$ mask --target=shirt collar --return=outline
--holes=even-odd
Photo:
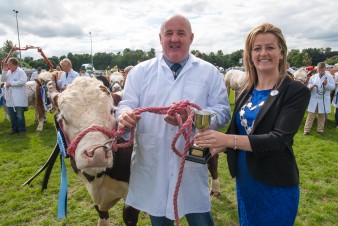
[[[182,69],[188,60],[189,58],[189,55],[182,61],[178,63],[182,66]],[[174,63],[171,62],[163,55],[164,60],[169,67],[170,68]]]

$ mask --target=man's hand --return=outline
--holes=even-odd
[[[11,86],[11,83],[7,82],[6,85],[7,88]]]
[[[175,117],[176,116],[166,115],[164,119],[166,122],[170,124],[176,126],[180,124],[178,122]],[[179,111],[178,113],[180,116],[182,120],[182,124],[183,123],[187,120],[188,116],[187,112],[183,110]]]
[[[328,82],[328,81],[326,76],[323,82],[324,85],[326,86]]]
[[[131,129],[135,127],[137,122],[139,121],[141,117],[140,115],[136,115],[133,111],[130,110],[123,113],[122,114],[119,122],[118,127],[123,129],[128,128],[126,129]]]

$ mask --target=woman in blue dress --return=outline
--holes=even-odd
[[[213,155],[224,151],[226,152],[230,174],[236,178],[236,187],[240,225],[275,225],[287,226],[294,224],[297,213],[299,201],[299,174],[293,150],[293,137],[297,132],[310,99],[310,91],[306,86],[289,78],[286,73],[287,55],[287,46],[281,30],[277,27],[269,23],[263,23],[253,28],[249,33],[246,39],[243,60],[246,71],[246,82],[240,95],[235,104],[234,113],[230,125],[226,134],[211,130],[202,131],[195,136],[195,143],[200,146],[210,147]]]

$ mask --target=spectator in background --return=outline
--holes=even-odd
[[[35,81],[36,78],[38,78],[38,76],[41,72],[42,70],[39,66],[36,71],[33,72],[30,78],[30,81]]]
[[[10,118],[12,129],[10,135],[18,133],[22,134],[26,134],[26,127],[24,113],[28,106],[28,99],[25,85],[27,81],[27,76],[25,72],[19,67],[19,62],[17,58],[11,56],[7,62],[9,70],[7,74],[2,76],[1,81],[5,83],[5,95],[6,103],[8,114]]]
[[[7,62],[3,62],[2,69],[2,73],[1,74],[2,76],[8,74],[6,73],[10,70],[9,69]]]
[[[4,107],[4,117],[7,121],[7,112],[6,114],[7,110],[5,108],[6,108],[5,103],[4,92],[3,94],[4,90],[2,88],[4,87],[2,86],[1,85],[0,93],[0,106],[3,106]],[[8,66],[7,62],[3,62],[2,67],[2,69],[0,77],[0,81],[2,82],[2,77],[6,75],[9,69]],[[4,84],[0,84],[2,85]]]
[[[201,59],[203,59],[203,56],[201,52],[197,51],[195,52],[195,56]]]
[[[335,108],[335,121],[336,129],[338,129],[338,72],[336,72],[334,76],[335,76],[334,80],[335,84],[335,88],[334,97],[332,101],[332,103]]]
[[[72,83],[75,78],[79,76],[79,74],[75,71],[72,68],[72,64],[70,60],[66,58],[62,60],[61,59],[60,65],[63,71],[59,80],[57,80],[57,85],[60,90],[61,91],[65,90],[67,86],[68,85]],[[53,76],[56,76],[54,73]]]
[[[122,73],[124,78],[124,81],[126,81],[127,76],[130,71],[133,67],[131,64],[130,66],[128,66],[124,69]]]
[[[330,99],[330,91],[335,90],[335,83],[332,75],[326,72],[326,66],[324,62],[318,62],[317,69],[318,73],[314,74],[310,79],[308,83],[308,87],[311,91],[311,97],[310,102],[308,108],[308,115],[305,123],[304,130],[304,135],[309,135],[315,118],[318,112],[317,125],[317,133],[322,134],[324,133],[325,115],[331,112]]]
[[[290,78],[294,79],[294,75],[295,71],[290,67],[290,63],[288,61],[286,65],[287,72],[290,77]]]
[[[55,82],[56,81],[61,79],[61,76],[63,72],[61,69],[62,68],[58,65],[57,64],[56,69],[53,70],[52,74],[54,78],[55,80],[56,78]]]
[[[80,76],[83,77],[91,77],[89,73],[87,71],[85,66],[81,66],[80,71]]]

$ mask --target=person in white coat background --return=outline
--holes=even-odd
[[[132,110],[141,106],[164,107],[170,106],[172,103],[187,100],[198,105],[203,109],[212,113],[217,113],[217,117],[213,117],[212,128],[218,129],[226,125],[230,119],[230,108],[228,96],[224,83],[217,69],[211,64],[196,57],[189,53],[190,46],[194,38],[189,20],[184,16],[175,14],[164,21],[160,29],[159,39],[162,46],[163,54],[154,58],[136,65],[130,72],[124,88],[124,96],[119,104],[116,116],[119,121],[119,128],[128,129],[136,128],[133,153],[131,163],[131,172],[130,181],[126,204],[149,214],[152,225],[174,225],[174,211],[173,200],[181,159],[171,149],[171,143],[179,128],[176,118],[172,116],[156,114],[145,112],[137,116]],[[189,225],[200,226],[215,225],[210,212],[211,205],[209,193],[207,165],[186,161],[183,174],[182,183],[178,195],[178,214],[180,218],[185,216]],[[184,140],[181,136],[176,145],[177,149],[183,152],[184,148]],[[172,70],[170,66],[179,63],[178,71]],[[182,112],[181,117],[184,122],[187,118],[187,114]]]
[[[67,86],[73,82],[75,78],[79,76],[79,74],[75,71],[72,68],[72,64],[70,60],[66,58],[64,58],[60,63],[61,66],[63,71],[59,80],[57,80],[57,85],[61,91],[65,90]],[[53,74],[53,76],[57,76],[57,74]]]
[[[335,76],[334,80],[336,89],[335,87],[334,97],[332,101],[332,104],[335,108],[335,121],[336,129],[338,129],[338,72],[336,72],[334,76]]]
[[[318,62],[317,69],[318,73],[314,74],[310,79],[308,83],[308,87],[311,91],[311,96],[308,108],[308,114],[304,128],[304,135],[309,135],[315,118],[316,118],[316,113],[318,113],[317,124],[317,133],[322,134],[324,133],[325,115],[331,112],[330,99],[330,92],[335,89],[335,84],[332,75],[326,72],[326,66],[324,62]]]
[[[2,75],[1,81],[5,83],[5,95],[6,103],[8,114],[10,118],[12,129],[9,134],[11,135],[16,133],[25,134],[26,132],[26,127],[24,113],[25,110],[28,106],[28,99],[25,85],[27,81],[27,76],[25,72],[19,67],[19,62],[17,58],[11,56],[7,62],[9,70],[6,75]]]

